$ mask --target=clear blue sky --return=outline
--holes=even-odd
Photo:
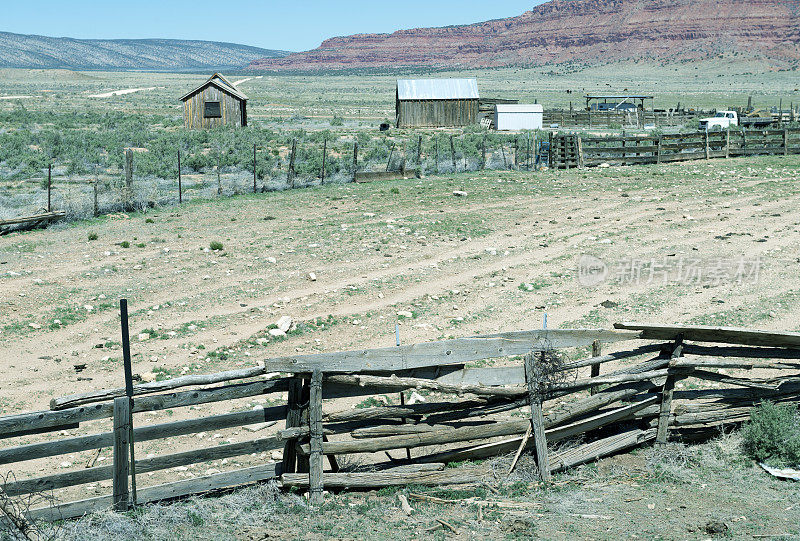
[[[39,0],[19,1],[3,0],[0,18],[0,31],[61,37],[92,38],[158,38],[197,39],[232,42],[268,48],[300,51],[315,48],[323,40],[329,37],[369,32],[387,32],[407,28],[463,24],[518,15],[544,0],[326,0],[229,0],[221,2],[202,0],[136,0],[129,2],[86,0]]]

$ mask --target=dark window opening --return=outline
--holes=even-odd
[[[221,111],[220,102],[205,102],[204,114],[204,118],[222,118]]]

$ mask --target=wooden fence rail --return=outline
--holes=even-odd
[[[764,397],[781,402],[800,402],[800,333],[713,327],[653,325],[621,323],[613,330],[553,330],[525,331],[389,348],[266,359],[256,367],[205,376],[192,376],[137,386],[133,400],[120,396],[121,388],[53,399],[52,410],[0,417],[0,438],[13,444],[0,449],[0,464],[16,464],[101,448],[114,448],[114,463],[18,479],[2,487],[9,498],[45,491],[58,495],[68,488],[112,479],[111,494],[32,510],[29,518],[62,519],[101,509],[125,510],[134,502],[145,503],[268,480],[308,490],[311,505],[321,504],[325,488],[368,488],[406,484],[473,483],[481,480],[473,470],[442,470],[445,463],[534,450],[543,481],[553,472],[652,441],[665,442],[675,433],[690,436],[717,430],[719,425],[746,422],[751,407]],[[132,437],[138,443],[213,430],[284,421],[269,434],[242,441],[131,460],[128,451],[128,407],[139,413],[288,392],[285,404],[133,428]],[[217,460],[283,449],[283,460],[139,489],[131,493],[133,470],[138,475]],[[338,396],[375,395],[416,390],[429,391],[427,402],[378,405],[341,411],[335,407]],[[31,433],[109,417],[113,422],[113,431],[31,442]],[[590,355],[542,372],[541,357],[567,348]],[[369,456],[374,472],[339,471],[339,457],[352,454]],[[555,454],[549,445],[580,436],[582,444]],[[504,358],[507,366],[472,368],[467,363],[490,358]],[[682,389],[675,383],[691,377],[697,388]],[[264,381],[264,373],[277,371],[288,375]],[[405,451],[403,458],[385,459],[391,450]],[[613,362],[616,368],[601,375],[601,367]],[[516,411],[525,415],[521,420],[510,415]],[[601,355],[601,344],[612,350]],[[698,388],[706,381],[714,386]]]
[[[800,127],[779,129],[749,129],[637,136],[581,137],[574,135],[555,134],[552,138],[551,167],[565,169],[583,166],[596,166],[601,164],[636,165],[703,159],[724,158],[759,155],[787,155],[800,153]]]

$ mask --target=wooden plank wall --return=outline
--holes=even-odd
[[[478,109],[478,99],[461,99],[459,100],[402,100],[397,102],[398,127],[461,127],[477,123]]]
[[[185,127],[189,129],[207,129],[227,125],[239,127],[247,124],[243,122],[244,116],[244,102],[212,85],[210,85],[188,98],[184,103],[184,115]],[[222,114],[222,118],[203,118],[205,101],[219,101]]]

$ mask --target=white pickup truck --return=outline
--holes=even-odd
[[[739,125],[739,121],[737,113],[734,111],[718,111],[714,117],[704,118],[700,119],[699,124],[700,130],[722,130]]]

